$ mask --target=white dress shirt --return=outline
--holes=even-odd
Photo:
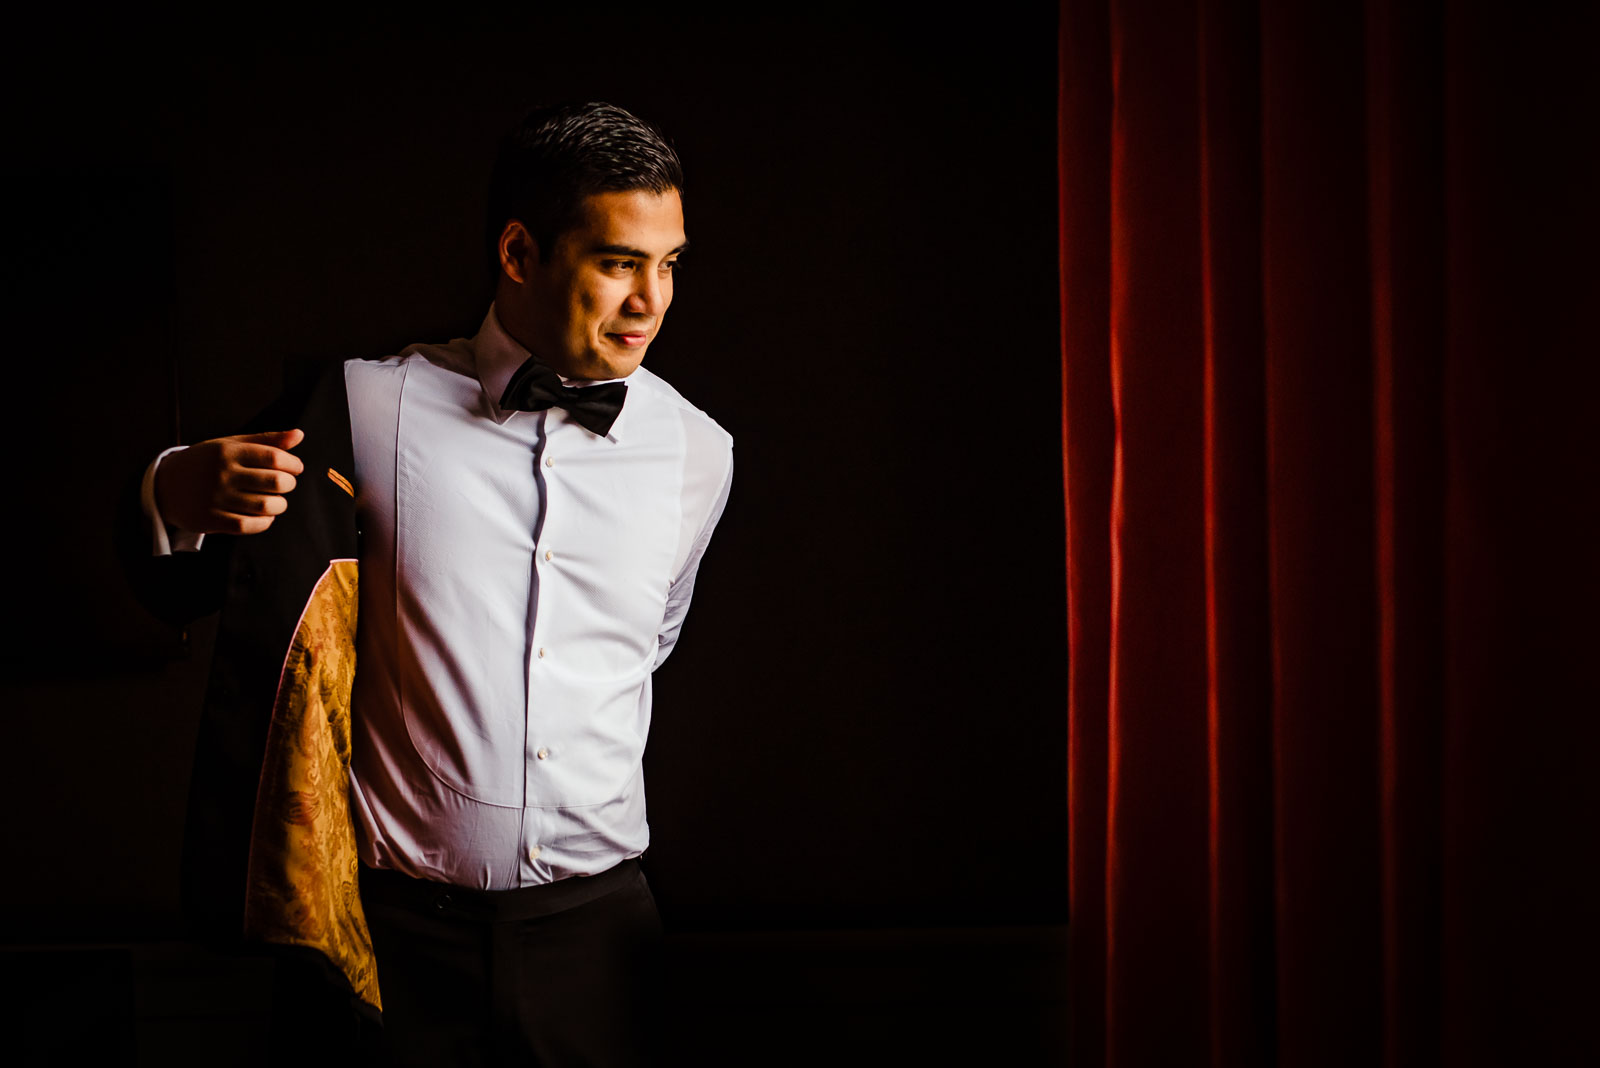
[[[362,861],[427,879],[483,889],[509,889],[603,871],[646,850],[648,836],[641,762],[651,719],[651,672],[669,656],[688,608],[698,565],[727,499],[732,470],[731,437],[643,366],[628,376],[625,406],[607,436],[595,435],[556,407],[544,412],[504,411],[496,403],[528,352],[505,333],[491,308],[476,338],[420,346],[380,362],[353,360],[345,364],[362,540],[351,798]]]

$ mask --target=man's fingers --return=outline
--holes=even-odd
[[[268,529],[274,520],[275,516],[231,516],[231,528],[225,533],[242,534],[255,534],[260,533]]]
[[[300,459],[289,452],[266,443],[246,442],[235,442],[223,454],[230,467],[284,471],[294,475],[302,474],[305,466]]]
[[[281,449],[292,449],[299,445],[304,439],[304,433],[300,428],[282,431],[275,431],[233,436],[230,440],[246,443],[262,444]]]
[[[286,497],[275,495],[253,494],[227,494],[218,499],[216,506],[217,512],[231,519],[238,518],[251,518],[280,515],[288,509]]]
[[[256,495],[271,494],[280,495],[288,493],[296,487],[297,481],[294,475],[282,470],[248,467],[225,472],[224,487],[234,493]]]

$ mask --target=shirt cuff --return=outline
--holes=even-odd
[[[170,555],[174,552],[193,552],[201,549],[205,535],[168,527],[161,517],[155,498],[154,486],[157,469],[164,457],[188,447],[179,445],[162,451],[147,468],[143,477],[140,496],[141,508],[149,523],[152,545],[152,555],[159,556]]]

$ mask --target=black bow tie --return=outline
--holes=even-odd
[[[606,435],[621,411],[627,390],[625,382],[615,382],[582,388],[571,387],[563,384],[558,373],[531,355],[512,376],[499,403],[502,410],[542,411],[554,406],[565,408],[578,423],[598,435]]]

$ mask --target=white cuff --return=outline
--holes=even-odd
[[[166,456],[188,447],[180,445],[166,449],[157,456],[147,468],[142,481],[140,498],[142,510],[150,524],[153,556],[165,556],[175,552],[197,551],[201,549],[205,535],[172,528],[169,537],[169,529],[160,515],[155,498],[154,485],[157,468]]]

